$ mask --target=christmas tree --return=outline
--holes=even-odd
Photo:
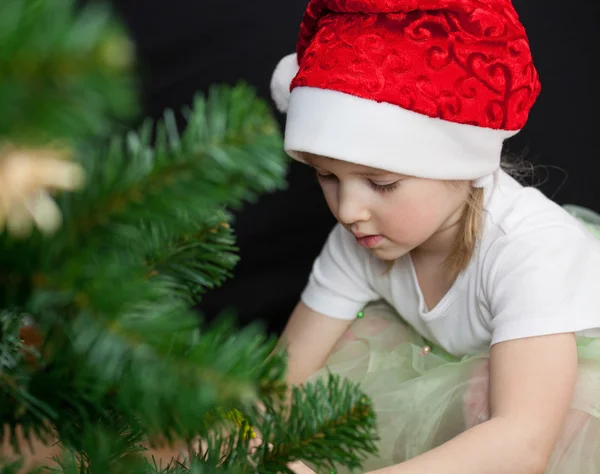
[[[374,451],[374,416],[369,401],[358,388],[336,378],[292,389],[285,384],[286,356],[258,325],[237,329],[231,316],[206,325],[192,308],[203,294],[229,277],[236,262],[234,238],[227,209],[284,185],[285,166],[280,133],[268,107],[246,85],[214,87],[206,97],[199,95],[185,112],[186,128],[179,134],[172,111],[157,123],[146,122],[138,131],[126,130],[136,111],[133,47],[107,8],[94,4],[79,9],[73,0],[3,0],[0,4],[0,391],[4,446],[1,473],[22,473],[24,442],[55,444],[60,452],[41,472],[72,473],[128,473],[289,472],[288,463],[300,459],[328,472],[338,465],[358,467],[363,456]],[[186,458],[170,462],[150,457],[148,447],[162,443],[187,446]],[[249,446],[256,435],[265,441],[252,451]]]

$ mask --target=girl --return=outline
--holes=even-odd
[[[296,54],[285,58],[276,69],[272,86],[277,105],[288,114],[284,149],[294,158],[315,168],[327,202],[338,221],[316,262],[306,288],[282,335],[290,353],[289,381],[298,384],[333,371],[361,383],[378,413],[381,455],[366,462],[366,471],[382,474],[426,473],[465,474],[577,474],[600,473],[600,242],[589,230],[600,229],[600,217],[588,211],[581,211],[585,224],[535,190],[521,186],[500,168],[503,141],[520,131],[541,89],[525,32],[509,0],[311,0],[303,22]],[[296,465],[297,472],[313,472],[304,465]]]

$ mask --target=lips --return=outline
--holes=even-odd
[[[355,234],[356,239],[358,244],[366,248],[373,248],[380,244],[383,240],[383,235],[375,235]]]

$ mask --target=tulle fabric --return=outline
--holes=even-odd
[[[402,462],[439,446],[466,430],[489,419],[488,393],[489,385],[489,352],[460,358],[451,355],[423,338],[402,320],[387,303],[375,302],[364,308],[364,319],[357,319],[332,352],[324,368],[313,375],[312,380],[332,372],[361,384],[362,390],[372,398],[377,415],[379,442],[379,456],[369,458],[364,465],[364,473]],[[546,474],[600,474],[600,339],[578,338],[579,372],[572,407],[546,470]],[[581,208],[569,207],[569,211],[584,221],[591,231],[600,238],[600,216]],[[340,468],[337,473],[348,472]]]
[[[589,209],[583,207],[572,205],[567,205],[563,207],[572,215],[581,221],[593,235],[600,239],[600,214],[597,213]]]

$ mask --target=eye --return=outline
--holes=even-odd
[[[368,182],[370,187],[375,191],[383,194],[387,193],[392,192],[397,189],[401,181],[397,181],[389,184],[379,184],[369,180]]]

